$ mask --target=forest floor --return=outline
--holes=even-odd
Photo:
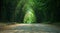
[[[60,33],[60,27],[58,26],[53,25],[49,24],[43,24],[39,23],[41,24],[13,24],[9,25],[5,24],[0,24],[0,33]]]

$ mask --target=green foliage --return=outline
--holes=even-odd
[[[8,21],[12,21],[17,22],[15,21],[19,22],[23,22],[24,24],[24,22],[29,23],[32,23],[36,21],[37,19],[37,22],[41,22],[46,23],[44,22],[48,23],[46,22],[50,23],[49,22],[53,23],[57,21],[59,22],[60,20],[59,16],[60,18],[59,14],[60,16],[60,10],[59,6],[60,8],[59,4],[60,4],[59,0],[3,0],[2,6],[1,9],[1,13],[0,11],[1,15],[0,13],[1,17],[0,16],[1,19],[0,20],[5,22]],[[28,15],[28,16],[27,17],[27,15]],[[29,21],[30,22],[28,22],[28,21]]]
[[[25,11],[24,21],[22,22],[27,23],[31,23],[36,22],[36,19],[35,14],[33,8],[32,8],[34,4],[33,0],[26,0],[29,2],[25,3],[25,4],[23,8],[24,13]]]
[[[34,12],[31,8],[30,10],[27,10],[24,18],[24,23],[31,23],[36,22],[36,18],[34,14]]]

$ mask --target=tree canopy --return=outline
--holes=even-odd
[[[1,5],[0,17],[1,15],[0,20],[0,21],[5,22],[16,22],[25,23],[23,22],[30,23],[34,23],[32,22],[37,23],[46,23],[44,22],[49,23],[53,23],[58,22],[59,24],[60,20],[60,15],[59,17],[60,13],[60,7],[59,9],[60,5],[60,0],[2,0]]]

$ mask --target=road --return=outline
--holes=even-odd
[[[47,24],[15,24],[17,25],[12,25],[5,27],[5,30],[0,30],[0,33],[60,33],[60,28],[56,26]]]

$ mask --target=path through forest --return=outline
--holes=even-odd
[[[1,28],[0,33],[60,33],[60,28],[56,26],[47,24],[18,24],[14,25],[6,26],[4,30],[3,31]]]

